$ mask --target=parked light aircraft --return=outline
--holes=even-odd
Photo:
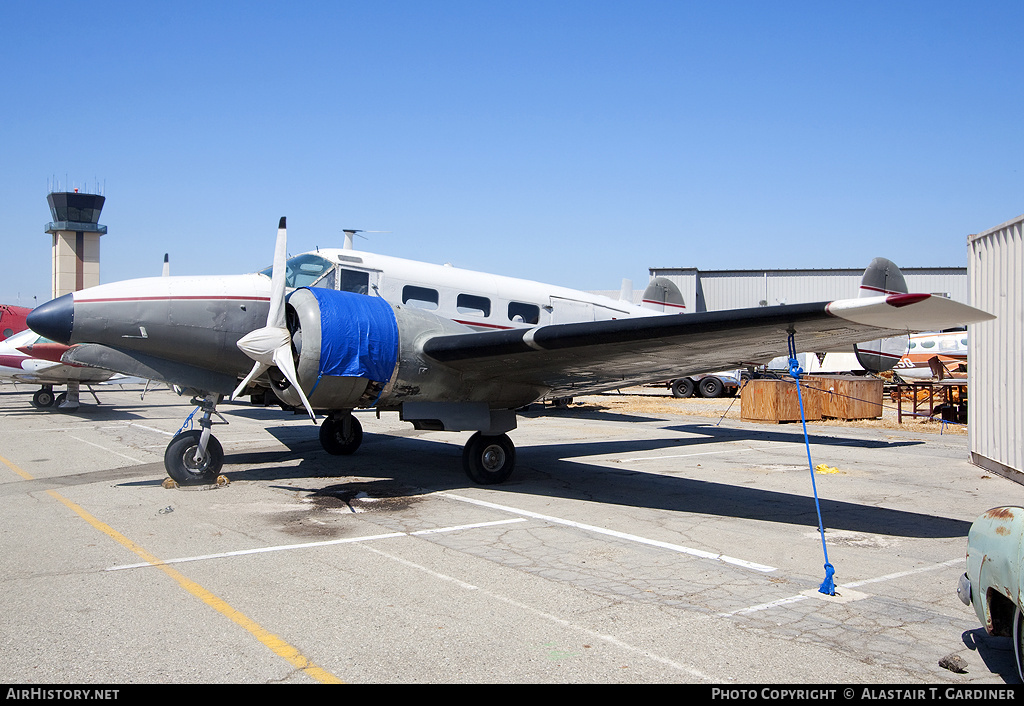
[[[926,379],[965,378],[967,373],[962,370],[967,361],[967,330],[920,333],[911,336],[908,349],[896,364],[894,370],[902,379]]]
[[[0,305],[0,340],[5,340],[14,334],[27,329],[26,316],[32,310],[29,308],[7,305]]]
[[[61,361],[61,356],[68,350],[69,346],[48,340],[31,330],[23,330],[0,343],[0,379],[40,385],[40,389],[33,394],[32,405],[38,409],[55,409],[64,411],[77,409],[80,384],[101,383],[120,376],[110,371]],[[68,392],[55,394],[53,388],[58,385],[68,385]]]
[[[109,382],[117,384],[140,381],[113,371],[78,364],[62,362],[61,358],[70,346],[51,341],[27,329],[27,316],[32,310],[28,308],[0,305],[0,318],[5,332],[8,325],[15,327],[13,335],[7,333],[0,342],[0,381],[24,382],[40,385],[40,389],[33,395],[32,403],[35,408],[42,410],[73,411],[78,409],[81,385],[99,384]],[[169,276],[169,256],[165,253],[162,268],[162,276]],[[57,394],[53,391],[54,386],[67,386],[67,391]]]
[[[761,364],[787,351],[791,335],[802,351],[845,348],[869,337],[943,328],[994,318],[961,303],[924,294],[889,293],[829,302],[690,314],[663,313],[571,289],[345,249],[318,250],[287,258],[285,219],[280,219],[273,266],[261,273],[223,277],[158,277],[106,284],[69,294],[37,307],[29,317],[29,327],[52,340],[74,345],[62,359],[165,382],[190,390],[202,407],[201,429],[179,433],[165,450],[165,468],[180,483],[213,481],[223,464],[223,450],[211,431],[211,418],[221,397],[271,388],[287,405],[325,416],[320,426],[321,445],[331,454],[351,454],[359,447],[363,433],[351,410],[362,407],[395,412],[419,429],[474,432],[463,449],[463,467],[478,484],[504,482],[515,466],[515,448],[507,433],[516,427],[516,409],[540,399],[573,396],[703,372]],[[893,263],[879,257],[867,269],[864,280],[888,291],[887,280],[901,276]],[[643,297],[666,302],[655,290]]]

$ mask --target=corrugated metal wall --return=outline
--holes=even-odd
[[[969,448],[972,463],[1024,483],[1024,215],[1016,219],[969,238],[969,256],[970,304],[997,316],[996,320],[970,326],[968,347],[969,415]]]
[[[681,289],[689,311],[714,311],[771,305],[811,302],[857,297],[863,270],[856,269],[772,270],[731,270],[701,271],[691,268],[651,268],[651,275],[668,277]],[[910,291],[941,294],[965,303],[969,300],[967,268],[901,268]]]

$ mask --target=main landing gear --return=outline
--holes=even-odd
[[[76,381],[67,381],[67,391],[59,394],[54,393],[53,384],[44,384],[32,397],[32,406],[39,410],[65,412],[73,412],[79,408],[80,383]],[[94,392],[89,388],[98,405],[99,401]]]
[[[350,455],[358,449],[361,443],[363,434],[360,423],[356,417],[349,411],[334,411],[320,424],[319,439],[323,449],[331,455]]]
[[[493,435],[485,435],[481,432],[476,432],[469,439],[463,450],[463,467],[469,479],[479,484],[497,484],[506,480],[514,470],[515,462],[515,446],[507,434]]]
[[[198,422],[201,429],[179,432],[165,449],[164,464],[169,476],[180,485],[211,484],[215,482],[223,466],[224,454],[221,444],[211,433],[212,421],[220,395],[211,394],[198,401],[202,415]],[[515,467],[515,446],[507,434],[487,435],[477,431],[470,438],[463,449],[463,469],[473,482],[486,485],[501,483],[508,479]],[[363,435],[360,421],[348,410],[338,410],[330,413],[320,425],[319,438],[324,451],[333,455],[351,455],[360,447]]]

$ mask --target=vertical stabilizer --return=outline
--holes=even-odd
[[[664,277],[655,277],[650,282],[643,294],[642,301],[642,306],[660,313],[686,313],[686,307],[680,290],[672,281]]]
[[[908,350],[909,342],[909,334],[896,337],[876,340],[855,345],[854,349],[858,361],[868,372],[881,372],[891,370]],[[865,271],[860,287],[859,297],[871,297],[907,293],[908,289],[905,279],[898,267],[890,260],[878,257],[874,259]]]

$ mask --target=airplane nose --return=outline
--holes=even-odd
[[[37,333],[53,341],[70,345],[72,332],[74,313],[74,300],[72,294],[67,294],[45,303],[37,307],[28,314],[26,321],[29,327]]]

